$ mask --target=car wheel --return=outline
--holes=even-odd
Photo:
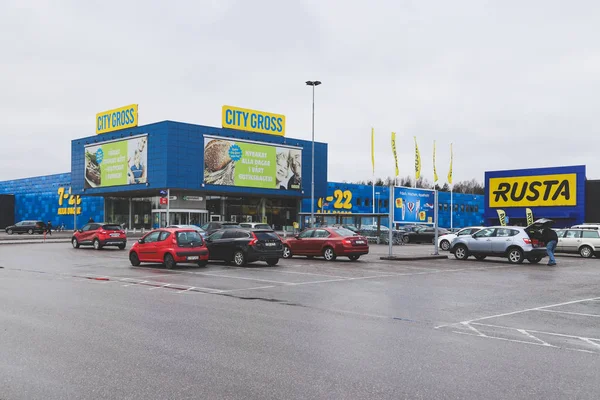
[[[514,248],[509,250],[508,256],[508,260],[510,263],[517,264],[521,264],[523,261],[523,252],[518,248]]]
[[[123,245],[118,245],[118,247],[120,250],[124,250],[126,246],[125,244],[121,244]]]
[[[131,252],[129,255],[129,259],[132,266],[138,266],[140,265],[140,261],[138,256],[136,252]]]
[[[440,248],[444,251],[448,251],[450,247],[450,242],[447,240],[442,240],[440,244]]]
[[[542,259],[542,257],[530,257],[529,259],[528,257],[528,262],[532,264],[536,264],[540,262]]]
[[[33,235],[34,232],[33,229],[30,229],[27,231],[29,235]]]
[[[350,256],[347,257],[352,261],[355,261],[359,259],[360,256],[358,255],[352,255]]]
[[[410,237],[408,235],[404,235],[402,238],[403,243],[408,244],[410,241]]]
[[[586,258],[590,258],[593,256],[593,252],[592,248],[586,245],[583,245],[579,250],[581,257]]]
[[[475,258],[476,260],[481,261],[485,259],[487,257],[484,255],[476,255]]]
[[[206,266],[208,262],[205,260],[200,260],[202,261],[198,261],[198,263],[197,263],[199,267],[206,267]]]
[[[80,247],[80,246],[77,239],[76,238],[72,238],[72,243],[71,241],[73,248],[75,248],[76,249]]]
[[[278,258],[273,258],[275,259],[269,259],[267,260],[267,264],[270,266],[274,266],[278,264],[279,260]]]
[[[176,263],[172,255],[168,253],[164,255],[164,264],[167,269],[172,269],[176,267]]]
[[[290,247],[286,245],[284,245],[283,250],[283,258],[286,259],[292,258],[292,253]]]
[[[13,234],[13,230],[12,229],[8,229],[7,232],[10,236],[11,235]]]
[[[94,239],[93,244],[94,249],[96,250],[100,250],[102,247],[98,239]]]
[[[456,259],[461,260],[466,260],[468,257],[468,250],[466,246],[464,245],[457,245],[454,254]]]
[[[234,254],[233,259],[234,264],[239,267],[242,266],[244,266],[246,263],[245,255],[244,254],[241,250],[237,250]]]
[[[326,261],[334,261],[336,258],[337,257],[332,247],[326,247],[323,252],[323,255]]]

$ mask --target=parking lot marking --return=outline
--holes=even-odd
[[[596,317],[600,317],[600,315],[594,314],[581,313],[573,312],[562,311],[545,309],[539,309],[533,311],[537,311],[554,313],[566,314],[583,316]]]
[[[521,310],[505,313],[488,316],[483,317],[470,320],[463,322],[471,322],[478,321],[495,318],[523,313],[531,311],[538,311],[544,309],[556,307],[566,305],[579,303],[594,300],[600,300],[600,296],[595,298],[592,298],[576,300],[567,302],[560,303],[544,306],[537,307]]]
[[[531,334],[527,331],[523,329],[517,329],[517,331],[533,339],[538,341],[544,345],[547,346],[555,347]]]
[[[596,341],[600,341],[600,338],[592,338],[581,336],[571,335],[552,332],[541,331],[529,329],[526,330],[529,332],[541,334],[560,337],[579,339],[584,341],[589,340]],[[492,324],[487,324],[472,322],[471,324],[482,326],[498,328],[520,331],[522,329],[512,327],[496,325]],[[597,345],[596,343],[593,344]]]
[[[276,287],[280,287],[281,286],[271,285],[269,286],[264,286],[245,288],[236,289],[226,290],[220,290],[219,293],[229,293],[241,291],[250,290],[256,290],[272,288]]]
[[[270,283],[283,284],[289,284],[292,282],[268,280],[258,278],[244,277],[236,276],[220,274],[208,273],[199,272],[185,271],[181,271],[184,273],[205,276],[218,277],[232,279],[248,280],[253,281]]]
[[[169,284],[165,284],[161,286],[157,286],[147,289],[149,290],[153,290],[163,288],[169,287],[171,285]]]

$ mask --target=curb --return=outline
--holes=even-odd
[[[0,245],[5,245],[26,244],[33,244],[54,243],[70,243],[70,239],[52,239],[44,241],[43,239],[35,241],[31,240],[13,240],[15,241],[7,240],[0,240]]]
[[[380,257],[380,260],[395,261],[410,261],[427,260],[448,259],[448,255],[431,255],[429,256],[391,256]]]

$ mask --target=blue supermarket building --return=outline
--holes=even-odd
[[[296,222],[301,228],[310,223],[307,214],[311,212],[311,178],[312,142],[271,133],[226,127],[220,128],[170,121],[141,125],[73,140],[71,144],[71,171],[59,174],[26,178],[0,182],[0,228],[25,220],[41,220],[68,229],[79,228],[90,219],[120,224],[129,229],[147,229],[174,224],[202,225],[210,221],[265,222],[279,230],[292,230]],[[536,218],[546,217],[556,220],[558,226],[568,226],[586,221],[600,221],[594,206],[600,197],[600,182],[586,180],[585,166],[562,167],[485,172],[486,195],[438,192],[438,222],[440,227],[499,224],[498,209],[505,213],[511,224],[526,224],[526,211],[531,210]],[[321,223],[333,223],[335,215],[344,214],[345,222],[358,225],[371,224],[373,219],[364,214],[389,214],[390,188],[328,181],[328,144],[314,142],[315,183],[314,209]],[[395,223],[413,222],[432,223],[431,217],[419,209],[433,211],[432,199],[414,202],[397,198],[398,188],[394,188]],[[387,217],[380,221],[387,226]]]

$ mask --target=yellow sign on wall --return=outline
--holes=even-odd
[[[566,174],[544,175],[533,176],[511,177],[489,178],[488,191],[489,207],[493,208],[510,207],[533,207],[556,206],[575,206],[577,203],[577,174]]]
[[[78,195],[74,195],[70,194],[70,188],[68,192],[64,187],[58,187],[58,204],[57,215],[72,215],[76,212],[78,215],[81,214],[81,207],[76,207],[81,204],[81,197]],[[68,198],[68,207],[65,207],[64,200]]]
[[[96,114],[96,134],[101,134],[128,128],[134,127],[138,125],[138,105],[135,104],[130,105],[111,110],[106,111]]]
[[[285,116],[283,115],[247,109],[224,105],[222,108],[222,127],[227,128],[246,131],[283,136],[285,136]]]

